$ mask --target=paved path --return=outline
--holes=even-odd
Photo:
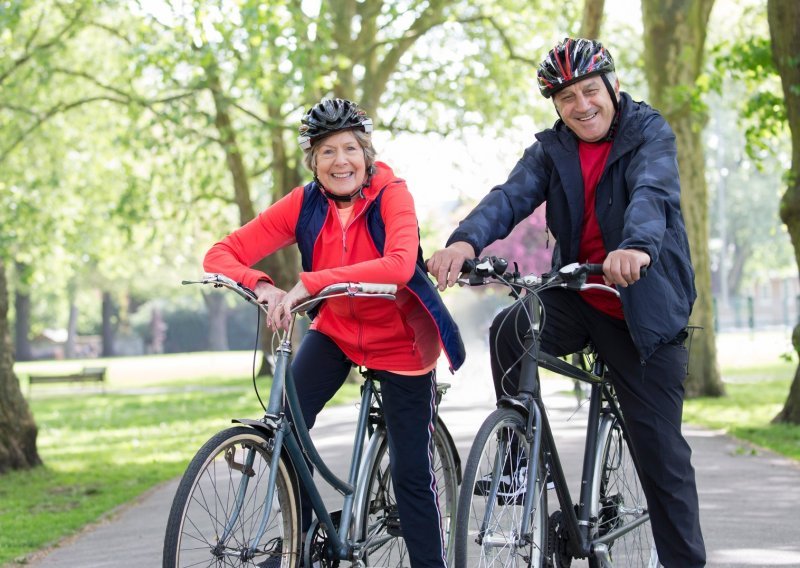
[[[704,530],[710,567],[731,568],[787,566],[800,567],[800,465],[765,451],[756,451],[720,433],[687,426],[685,432],[694,452],[693,462],[697,472]],[[177,480],[154,489],[133,504],[123,508],[106,520],[31,561],[29,565],[38,568],[144,568],[160,566],[165,523]],[[488,364],[473,363],[451,379],[446,371],[440,373],[440,380],[454,383],[442,406],[441,414],[458,445],[462,461],[466,461],[470,444],[482,419],[493,407]],[[553,379],[545,385],[552,423],[567,471],[578,471],[582,452],[583,411],[575,411],[575,399],[558,391],[570,388],[571,383]],[[349,406],[325,409],[315,429],[320,451],[327,459],[349,454],[351,422],[356,416],[355,407]],[[572,567],[583,568],[588,564],[576,561]]]

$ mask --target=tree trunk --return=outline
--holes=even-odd
[[[205,68],[208,84],[215,103],[215,123],[221,139],[228,167],[233,181],[235,201],[239,210],[240,224],[244,225],[257,216],[250,194],[247,170],[244,164],[230,116],[228,102],[223,92],[215,64],[212,60]],[[298,280],[298,254],[294,247],[279,250],[259,262],[255,266],[270,276],[278,287],[288,291]],[[281,141],[273,160],[273,169],[276,181],[273,202],[299,184],[285,185],[291,180],[283,179],[285,173],[289,171],[286,154]],[[271,336],[267,333],[261,333],[261,345],[263,350],[262,363],[257,375],[262,376],[272,375],[273,367],[268,355],[271,348]],[[273,135],[273,151],[276,152],[275,136],[282,136],[281,130],[274,130]]]
[[[20,361],[29,361],[33,359],[33,355],[30,337],[30,325],[31,303],[30,294],[26,291],[18,289],[15,293],[15,360]]]
[[[8,308],[8,292],[4,262],[0,258],[0,474],[13,469],[27,469],[42,464],[36,446],[37,428],[26,401],[21,392],[18,379],[13,371],[14,360],[9,337],[9,329],[7,316]]]
[[[225,292],[215,292],[203,293],[203,297],[208,311],[209,324],[208,347],[210,351],[227,351],[229,348],[227,336],[227,318],[228,312]]]
[[[16,361],[29,361],[33,359],[32,348],[30,338],[31,300],[29,290],[29,285],[32,271],[30,266],[24,263],[16,262],[15,265],[16,283],[15,290],[15,327],[14,344],[15,348],[14,353]]]
[[[71,359],[76,357],[77,330],[78,308],[73,299],[69,303],[69,312],[67,328],[67,338],[65,346],[65,358]]]
[[[114,344],[115,331],[114,318],[115,307],[110,292],[103,291],[102,296],[102,357],[110,357],[115,355]]]
[[[588,39],[600,40],[600,32],[603,19],[604,6],[605,0],[585,0],[584,5],[582,20],[580,31],[580,37]]]
[[[744,266],[751,253],[751,246],[736,244],[732,261],[728,273],[727,283],[729,294],[739,295],[742,287],[742,280],[744,273]]]
[[[685,384],[687,396],[718,396],[724,393],[717,360],[713,314],[713,302],[708,244],[708,193],[704,173],[704,154],[700,131],[707,118],[692,108],[691,99],[697,77],[701,73],[708,20],[714,0],[641,0],[644,24],[645,68],[653,106],[661,111],[676,133],[682,194],[681,199],[696,275],[695,283],[699,294],[689,323],[703,328],[693,338],[688,377]]]
[[[792,138],[792,162],[786,191],[782,197],[780,210],[781,218],[787,226],[794,248],[797,263],[800,267],[800,56],[800,26],[800,4],[795,0],[768,0],[768,20],[771,35],[773,58],[781,77],[787,116]],[[784,408],[772,421],[800,424],[800,368],[797,369]],[[793,345],[796,352],[800,355],[800,323],[793,331]]]

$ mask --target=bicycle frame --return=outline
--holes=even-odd
[[[370,435],[368,425],[373,398],[377,396],[372,378],[366,379],[363,387],[349,472],[346,482],[330,470],[316,449],[303,418],[289,363],[292,351],[290,340],[291,333],[287,334],[276,351],[274,379],[266,414],[263,421],[242,419],[236,421],[260,429],[267,429],[273,434],[272,460],[268,491],[265,497],[264,514],[260,524],[261,530],[253,537],[251,548],[261,539],[268,524],[271,509],[278,462],[284,449],[288,454],[300,481],[304,486],[310,498],[313,511],[332,539],[335,534],[334,551],[340,560],[349,559],[356,549],[347,535],[355,511],[360,510],[366,495],[366,488],[359,490],[361,486],[358,482],[366,472],[361,469],[367,465],[362,462],[365,443]],[[323,500],[320,492],[313,478],[311,469],[306,461],[306,457],[328,483],[343,496],[342,515],[337,527]],[[284,393],[293,418],[291,422],[281,411]],[[356,526],[353,534],[360,534],[360,526]],[[377,435],[383,427],[379,425],[373,435]],[[357,518],[358,525],[363,519]],[[241,482],[246,483],[246,475]]]
[[[503,397],[498,402],[498,406],[504,406],[521,410],[527,418],[526,440],[530,447],[529,459],[535,465],[528,471],[538,471],[536,463],[540,455],[546,455],[546,461],[564,517],[565,526],[573,546],[573,556],[583,558],[593,554],[599,557],[605,557],[606,545],[650,519],[646,512],[636,520],[595,539],[591,539],[590,530],[592,521],[597,519],[599,514],[591,500],[592,484],[598,464],[594,460],[596,447],[600,438],[601,418],[604,413],[611,413],[624,425],[624,420],[606,379],[602,378],[606,367],[600,358],[595,359],[591,373],[585,370],[539,350],[530,334],[525,339],[525,353],[537,352],[536,359],[527,355],[522,364],[519,391],[520,395]],[[537,366],[544,368],[563,376],[589,383],[591,388],[582,470],[580,501],[576,511],[561,463],[544,404],[539,392]],[[526,534],[529,529],[533,499],[532,491],[528,491],[523,502],[523,521],[522,534]],[[631,450],[637,472],[639,467],[635,456]],[[627,442],[627,430],[623,426],[623,434]],[[544,453],[539,452],[540,447],[544,447]]]

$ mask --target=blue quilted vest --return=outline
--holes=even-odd
[[[406,286],[420,301],[430,314],[437,326],[445,352],[450,363],[451,371],[455,371],[463,364],[465,357],[465,350],[457,325],[449,313],[432,281],[428,278],[421,247],[419,247],[414,274]],[[295,230],[297,244],[300,251],[303,271],[311,272],[314,245],[324,223],[330,203],[321,192],[316,182],[311,182],[304,187],[304,199]],[[383,255],[385,243],[385,225],[380,213],[381,200],[385,189],[398,182],[391,182],[380,191],[378,195],[365,212],[368,231],[377,250]]]

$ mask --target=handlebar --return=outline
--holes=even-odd
[[[325,299],[344,296],[353,297],[370,297],[394,300],[397,290],[397,286],[393,284],[363,283],[357,282],[345,282],[332,284],[322,289],[317,295],[313,296],[294,306],[290,312],[295,313],[305,312],[313,308]],[[240,283],[222,274],[208,273],[200,280],[183,280],[182,285],[195,284],[210,284],[217,288],[224,287],[232,290],[249,302],[255,305],[266,314],[267,310],[266,304],[259,303],[254,291]]]
[[[457,280],[460,285],[477,286],[484,285],[494,282],[502,283],[514,288],[522,288],[532,291],[547,287],[559,287],[578,290],[600,289],[619,296],[619,292],[614,288],[603,284],[586,282],[588,275],[603,275],[603,269],[602,264],[585,264],[573,263],[565,266],[556,271],[540,275],[531,274],[525,275],[520,275],[515,262],[513,273],[506,274],[509,262],[505,259],[493,256],[477,259],[467,259],[462,267],[462,274],[467,275]],[[646,276],[647,267],[642,267],[639,272],[642,277]]]

